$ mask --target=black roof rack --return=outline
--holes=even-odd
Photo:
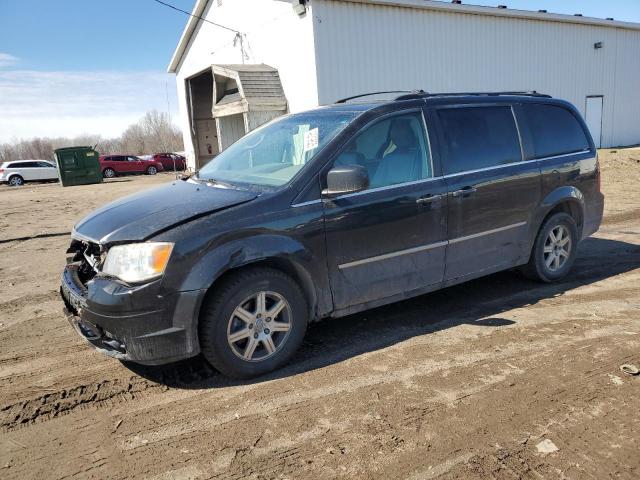
[[[552,98],[551,95],[540,93],[534,90],[532,91],[510,91],[488,92],[459,92],[437,93],[430,93],[423,90],[413,90],[409,91],[400,90],[396,91],[381,91],[362,94],[357,95],[341,99],[335,103],[340,104],[359,98],[383,94],[398,93],[403,94],[394,98],[393,101],[409,100],[423,98],[441,97],[450,96],[526,96],[546,98]]]
[[[553,98],[549,95],[540,93],[536,91],[510,91],[488,92],[459,92],[437,93],[428,93],[421,91],[416,91],[409,95],[402,95],[396,98],[396,100],[403,100],[424,97],[457,96],[527,96],[549,98]]]
[[[379,94],[402,93],[410,93],[410,91],[406,90],[398,90],[394,91],[381,91],[362,94],[357,95],[341,99],[335,102],[338,104],[345,103],[351,100],[368,96],[379,95]]]

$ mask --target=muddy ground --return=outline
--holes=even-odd
[[[543,285],[524,280],[515,272],[505,272],[374,311],[313,325],[299,354],[289,366],[268,377],[248,382],[230,382],[197,361],[157,368],[127,366],[94,352],[72,331],[61,312],[57,289],[71,227],[80,217],[109,200],[171,179],[170,175],[123,178],[104,184],[63,189],[55,184],[0,189],[0,477],[4,479],[47,478],[250,479],[403,478],[409,479],[640,478],[640,378],[620,373],[620,364],[640,361],[640,149],[601,151],[606,209],[605,222],[598,234],[582,243],[572,275],[560,284]]]

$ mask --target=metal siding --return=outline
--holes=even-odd
[[[640,143],[640,32],[615,28],[463,13],[454,13],[395,6],[380,6],[329,0],[314,1],[314,27],[319,103],[326,104],[349,95],[371,91],[421,88],[428,91],[537,90],[572,102],[584,116],[587,95],[604,95],[604,107],[602,140],[604,146]],[[597,42],[604,42],[604,48],[596,50],[593,45]]]

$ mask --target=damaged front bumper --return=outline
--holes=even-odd
[[[97,277],[83,285],[78,273],[81,266],[79,262],[67,264],[62,274],[60,292],[65,305],[64,312],[75,331],[94,347],[106,355],[122,360],[151,365],[164,364],[194,356],[199,353],[197,334],[197,318],[204,291],[200,290],[175,293],[167,296],[159,294],[159,281],[139,286],[127,286],[112,279]]]

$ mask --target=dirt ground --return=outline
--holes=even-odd
[[[166,181],[172,176],[123,178],[104,184],[63,189],[55,184],[0,189],[0,477],[4,479],[46,478],[249,479],[404,478],[409,479],[640,478],[640,378],[622,374],[619,366],[640,361],[640,148],[601,152],[606,209],[604,225],[594,237],[583,242],[573,273],[562,284],[544,285],[524,280],[516,272],[505,272],[374,311],[312,325],[301,350],[289,366],[263,379],[232,383],[197,361],[156,368],[128,366],[94,352],[73,332],[63,316],[57,290],[70,228],[80,217],[111,199]]]

